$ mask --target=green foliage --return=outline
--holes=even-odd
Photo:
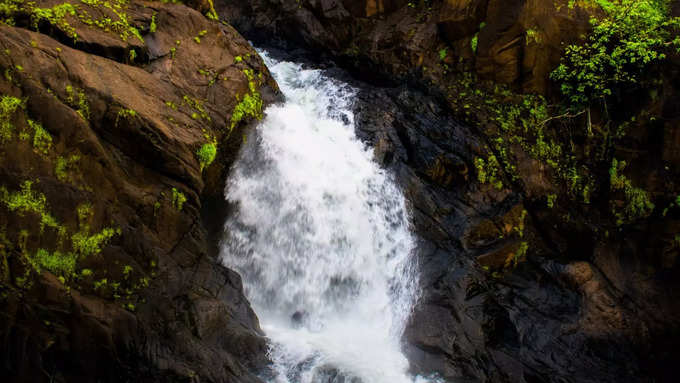
[[[43,249],[39,249],[31,259],[38,270],[44,269],[49,271],[55,275],[70,279],[75,274],[76,264],[76,256],[72,253],[64,253],[57,251],[53,252]]]
[[[621,225],[625,223],[629,223],[641,218],[648,217],[656,206],[651,201],[648,194],[644,189],[638,188],[633,186],[631,180],[626,177],[621,173],[627,165],[625,161],[617,161],[617,159],[613,159],[611,167],[609,171],[610,179],[610,187],[613,192],[622,191],[625,199],[622,206],[614,201],[612,201],[612,212],[615,216],[617,220],[617,225]]]
[[[40,226],[41,233],[45,226],[55,229],[62,233],[65,230],[51,214],[47,211],[47,201],[44,194],[37,192],[32,189],[33,181],[24,181],[21,186],[21,190],[11,194],[4,186],[0,187],[0,201],[6,206],[9,211],[15,211],[20,215],[27,213],[31,213],[39,215],[41,219]]]
[[[201,30],[198,35],[193,38],[196,43],[200,44],[201,42],[201,37],[203,37],[207,34],[207,30]]]
[[[52,144],[52,138],[50,134],[42,126],[42,125],[32,120],[28,119],[27,121],[29,126],[33,129],[34,133],[33,140],[33,145],[34,151],[40,154],[44,155],[48,154]]]
[[[205,15],[207,18],[215,21],[219,21],[219,18],[215,10],[213,0],[208,0],[209,8]]]
[[[443,48],[438,52],[440,60],[444,60],[446,57],[448,53],[446,48]]]
[[[175,188],[172,188],[172,203],[175,208],[179,211],[181,211],[183,207],[184,204],[187,200],[186,196]]]
[[[24,4],[24,0],[2,0],[0,3],[0,19],[3,23],[11,26],[15,24],[13,17],[20,9],[20,7]]]
[[[568,100],[571,109],[583,109],[593,102],[619,92],[625,87],[639,84],[650,64],[665,59],[670,47],[680,47],[678,32],[680,28],[680,19],[668,17],[669,4],[667,0],[611,0],[597,2],[607,12],[603,19],[592,18],[593,31],[583,45],[569,45],[566,49],[560,65],[550,76],[561,84],[561,91]]]
[[[483,22],[481,23],[480,23],[478,31],[472,38],[470,42],[470,45],[473,52],[474,53],[476,54],[478,45],[479,30],[480,31],[487,25],[485,24],[487,23]]]
[[[118,111],[115,123],[116,128],[117,127],[119,123],[120,119],[129,120],[134,118],[137,116],[137,112],[131,109],[123,108]]]
[[[58,156],[56,161],[55,168],[55,174],[58,180],[62,182],[72,182],[72,178],[70,173],[77,170],[77,164],[80,159],[80,155],[72,155],[67,158],[66,157]]]
[[[0,143],[10,140],[12,137],[14,126],[12,123],[12,118],[15,112],[19,109],[23,109],[25,106],[24,101],[15,97],[7,96],[2,96],[0,99]]]
[[[261,119],[262,117],[262,110],[263,104],[260,93],[258,92],[254,74],[252,70],[247,69],[243,71],[248,80],[249,93],[246,93],[234,109],[231,117],[230,132],[246,117]]]
[[[112,18],[108,13],[102,12],[101,18],[94,18],[84,9],[78,9],[78,18],[85,24],[96,27],[106,32],[110,31],[117,34],[123,41],[127,41],[132,36],[136,37],[140,42],[145,43],[138,29],[130,25],[129,21],[129,17],[126,12],[128,5],[128,0],[80,0],[80,2],[94,8],[104,8],[109,12],[116,16]]]
[[[497,190],[501,190],[503,187],[503,183],[501,177],[501,172],[500,165],[495,155],[490,155],[486,160],[478,157],[474,159],[475,167],[477,171],[477,178],[479,182],[483,184],[488,183],[494,186]]]
[[[76,253],[83,257],[97,254],[101,252],[102,247],[106,245],[113,236],[121,234],[121,229],[105,228],[98,233],[92,235],[88,235],[88,231],[80,231],[72,235],[71,238],[73,248]]]
[[[149,31],[151,33],[155,33],[157,29],[156,18],[157,13],[155,11],[152,15],[151,24],[150,22]]]
[[[542,38],[540,32],[536,30],[532,29],[528,29],[525,33],[526,37],[525,36],[526,45],[528,45],[533,42],[534,43],[540,44],[542,42]]]
[[[473,53],[475,53],[477,52],[478,42],[478,33],[476,33],[472,38],[470,42],[471,50],[472,48]]]
[[[66,85],[66,100],[67,104],[76,109],[76,111],[84,120],[89,120],[90,116],[89,104],[83,90],[78,88],[74,88],[70,85]]]
[[[216,157],[217,151],[217,144],[213,139],[213,141],[202,145],[197,151],[196,154],[199,160],[200,165],[202,170],[209,166],[213,162]]]
[[[60,29],[73,39],[77,39],[77,34],[75,30],[66,19],[67,16],[76,16],[76,7],[69,3],[65,3],[56,5],[51,8],[37,8],[37,7],[30,9],[33,27],[37,29],[40,22],[46,21],[50,24],[55,26]]]
[[[183,95],[183,102],[196,111],[192,113],[191,117],[196,120],[201,119],[207,121],[211,121],[211,119],[203,105],[203,101],[199,100],[200,99],[193,98],[187,95]]]

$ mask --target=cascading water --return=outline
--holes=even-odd
[[[356,138],[351,105],[355,90],[346,84],[328,77],[322,71],[305,69],[299,64],[276,61],[261,53],[286,98],[285,103],[269,107],[261,124],[249,139],[233,170],[226,197],[238,207],[227,223],[222,251],[225,264],[239,271],[243,278],[246,292],[270,341],[273,370],[267,378],[275,382],[343,382],[386,383],[413,382],[407,373],[408,363],[400,348],[400,338],[415,297],[415,285],[411,254],[414,243],[409,227],[404,198],[389,175],[372,160],[372,152]]]

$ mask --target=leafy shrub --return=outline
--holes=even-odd
[[[669,0],[612,0],[599,2],[606,14],[604,18],[591,18],[593,30],[583,45],[574,44],[567,47],[559,67],[550,76],[561,84],[561,90],[573,109],[582,109],[588,106],[594,101],[605,98],[620,91],[623,87],[638,84],[641,80],[649,64],[666,58],[666,51],[670,46],[680,47],[680,38],[677,33],[680,28],[680,19],[669,17]]]

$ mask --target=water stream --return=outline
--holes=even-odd
[[[352,105],[356,90],[344,83],[325,75],[323,71],[306,69],[296,63],[274,60],[263,51],[263,57],[285,96],[285,103],[268,107],[264,119],[249,138],[231,173],[226,196],[236,207],[226,226],[222,250],[223,262],[242,275],[246,292],[271,344],[272,371],[264,378],[276,383],[329,382],[399,383],[415,381],[407,372],[408,363],[401,351],[400,338],[415,298],[416,287],[412,254],[414,245],[404,198],[390,175],[373,161],[372,151],[356,138]]]

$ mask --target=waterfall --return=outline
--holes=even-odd
[[[390,175],[373,161],[372,150],[355,137],[352,103],[356,92],[351,86],[325,75],[323,71],[306,69],[299,64],[274,60],[262,51],[262,56],[285,96],[285,103],[267,107],[264,119],[248,139],[230,175],[226,197],[236,208],[226,224],[222,252],[223,263],[242,274],[246,292],[269,340],[272,369],[265,379],[274,382],[339,382],[394,383],[415,381],[407,374],[408,362],[401,351],[400,339],[416,295],[412,252],[414,245],[404,198]]]

